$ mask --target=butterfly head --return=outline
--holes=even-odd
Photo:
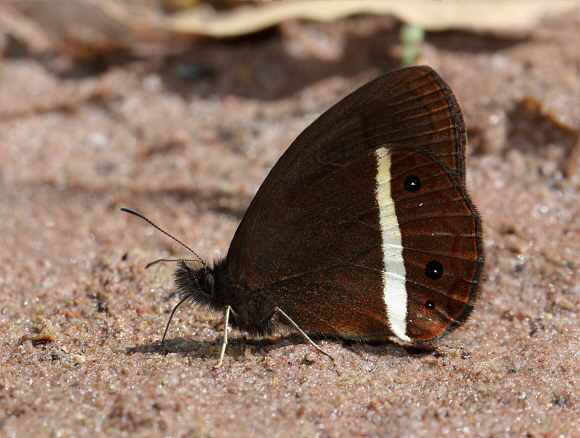
[[[174,279],[177,290],[183,300],[193,302],[210,308],[214,310],[221,310],[228,304],[221,302],[216,283],[216,272],[206,266],[202,266],[197,269],[191,268],[185,261],[181,260],[178,263],[178,267],[175,272]]]

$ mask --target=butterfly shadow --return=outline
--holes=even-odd
[[[334,342],[339,343],[346,349],[356,354],[364,353],[372,356],[383,357],[391,356],[395,357],[400,356],[426,357],[432,355],[437,354],[437,347],[432,345],[406,345],[392,339],[388,338],[379,340],[356,340],[334,339]]]
[[[192,356],[209,359],[218,358],[223,338],[219,337],[212,341],[200,341],[189,338],[178,337],[166,340],[163,344],[159,341],[122,349],[121,352],[128,355],[139,354],[159,354],[164,355],[177,354],[181,357]],[[339,344],[346,350],[356,353],[362,351],[374,356],[394,356],[407,355],[417,357],[424,357],[437,355],[437,348],[433,346],[413,346],[403,345],[397,342],[389,340],[373,341],[354,341],[337,338],[319,337],[312,337],[318,343],[322,340]],[[235,358],[240,358],[249,353],[250,355],[266,357],[271,351],[288,346],[306,345],[304,340],[299,334],[290,333],[264,338],[250,338],[243,335],[229,339],[225,355]]]
[[[169,339],[163,342],[159,341],[139,345],[119,350],[127,355],[138,354],[159,354],[166,355],[170,353],[176,353],[185,356],[190,354],[193,352],[202,350],[210,347],[213,343],[198,341],[181,337],[177,338]]]
[[[168,339],[163,342],[159,341],[154,342],[121,349],[120,352],[128,355],[139,354],[158,354],[167,355],[172,353],[177,354],[182,357],[191,356],[202,358],[218,358],[222,344],[223,338],[219,337],[212,341],[200,341],[189,338],[178,337],[176,338]],[[294,345],[304,344],[303,338],[297,334],[290,333],[288,334],[281,334],[275,337],[255,338],[249,338],[242,335],[241,336],[229,338],[225,355],[235,358],[243,357],[248,350],[251,355],[267,356],[269,352],[278,348]]]

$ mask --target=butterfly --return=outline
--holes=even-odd
[[[420,346],[432,345],[466,321],[476,302],[484,264],[482,220],[468,194],[465,180],[466,130],[461,110],[449,86],[434,70],[425,65],[390,72],[366,84],[330,108],[299,135],[271,170],[247,210],[234,236],[225,258],[207,264],[198,255],[194,265],[178,259],[174,280],[181,299],[170,318],[181,303],[190,301],[223,313],[225,321],[224,339],[218,366],[223,362],[229,325],[251,335],[264,336],[271,334],[281,325],[295,328],[320,351],[332,357],[313,343],[308,336],[327,336],[359,341],[397,338],[406,344]],[[122,209],[143,218],[157,227],[136,211]]]

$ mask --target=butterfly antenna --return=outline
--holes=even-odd
[[[181,245],[192,253],[197,257],[199,262],[205,267],[206,265],[198,254],[185,244],[155,224],[143,215],[133,210],[123,207],[122,206],[121,211],[134,215],[144,220],[152,226]]]
[[[193,259],[159,259],[149,263],[145,266],[145,270],[152,266],[158,263],[163,262],[179,262],[181,261],[186,262],[203,263],[199,260]]]

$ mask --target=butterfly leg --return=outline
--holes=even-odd
[[[233,311],[229,305],[228,305],[225,310],[224,315],[224,336],[221,350],[219,360],[214,366],[216,369],[220,367],[221,367],[225,353],[228,340],[228,328],[230,311],[234,312]]]
[[[334,362],[335,359],[327,352],[321,348],[315,343],[311,339],[289,316],[278,307],[274,309],[281,314],[303,337],[310,344],[317,350],[328,357]]]

